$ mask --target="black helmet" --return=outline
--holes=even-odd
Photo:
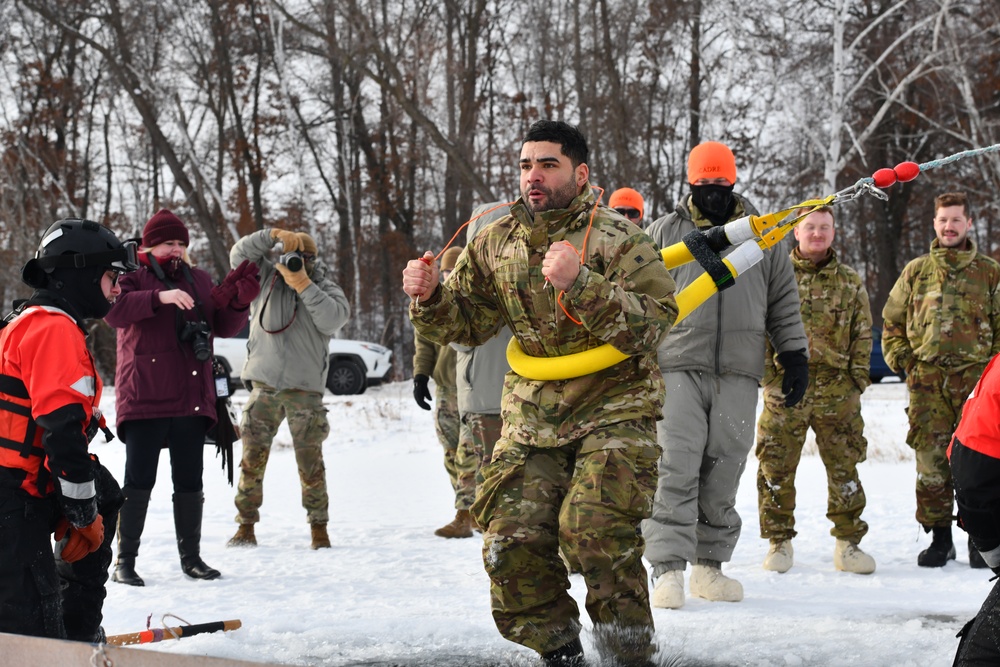
[[[25,264],[21,273],[23,282],[36,289],[47,289],[60,293],[80,309],[81,317],[103,317],[110,307],[100,288],[100,279],[107,270],[125,273],[138,268],[136,243],[132,241],[122,243],[112,231],[93,221],[75,218],[67,218],[53,223],[44,233],[34,257]]]

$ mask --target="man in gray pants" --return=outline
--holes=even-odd
[[[758,384],[763,376],[765,341],[768,337],[777,353],[783,376],[782,388],[788,406],[800,401],[808,385],[807,340],[801,320],[797,285],[786,247],[767,250],[760,264],[739,278],[732,287],[713,296],[670,331],[660,344],[657,358],[667,386],[662,420],[658,422],[658,441],[663,450],[659,468],[659,479],[651,518],[644,521],[645,556],[653,565],[652,607],[679,608],[685,600],[683,573],[688,561],[694,564],[689,584],[692,595],[714,601],[740,601],[744,597],[741,583],[721,573],[721,564],[730,560],[741,531],[741,519],[735,508],[738,485],[753,443]],[[670,247],[695,229],[707,229],[756,212],[747,200],[733,193],[736,176],[735,158],[729,148],[717,142],[706,142],[692,149],[687,167],[691,193],[674,212],[654,222],[647,231],[660,248]],[[704,272],[696,262],[671,271],[679,291]]]

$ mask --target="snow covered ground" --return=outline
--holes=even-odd
[[[210,582],[191,581],[180,573],[173,532],[168,459],[163,454],[137,567],[147,587],[135,588],[109,582],[104,625],[109,635],[142,630],[151,614],[153,627],[191,623],[241,619],[241,630],[148,645],[149,650],[298,665],[534,665],[534,653],[499,638],[490,615],[487,579],[480,561],[480,539],[444,540],[431,533],[453,517],[451,493],[430,415],[413,404],[409,382],[373,388],[362,396],[327,397],[332,432],[324,447],[331,502],[330,550],[312,551],[287,427],[279,433],[265,479],[265,498],[256,549],[231,549],[224,545],[235,530],[233,495],[211,447],[205,450],[206,508],[202,548],[205,562],[221,570],[224,578]],[[916,554],[930,542],[914,521],[913,462],[905,443],[905,387],[897,382],[873,386],[862,397],[870,460],[861,466],[870,531],[862,546],[877,559],[878,569],[871,577],[839,573],[831,565],[834,543],[825,514],[826,481],[818,455],[805,456],[799,470],[795,567],[784,575],[760,568],[768,543],[758,537],[755,484],[756,462],[751,454],[737,501],[745,529],[727,573],[743,581],[746,597],[742,603],[712,603],[690,597],[683,609],[654,611],[660,647],[700,665],[795,666],[804,665],[906,667],[951,664],[960,627],[975,614],[991,587],[989,571],[969,569],[964,534],[956,529],[958,560],[937,571],[916,567]],[[124,469],[124,449],[117,441],[92,447],[119,480]],[[576,574],[571,591],[583,609],[584,583]],[[113,422],[113,389],[109,389],[104,408]],[[584,613],[584,647],[590,649],[589,623]],[[234,400],[241,405],[248,395],[240,390]]]

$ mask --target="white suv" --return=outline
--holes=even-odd
[[[374,386],[381,383],[387,374],[391,366],[392,351],[385,347],[374,343],[333,338],[329,342],[330,365],[326,386],[333,394],[346,395],[363,393],[368,386]],[[230,391],[239,386],[237,381],[246,361],[248,329],[245,328],[233,338],[214,338],[214,355],[221,360],[230,376]]]

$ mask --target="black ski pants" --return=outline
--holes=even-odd
[[[992,667],[1000,664],[1000,593],[1000,578],[987,597],[976,617],[965,626],[959,634],[960,640],[953,667]]]
[[[66,563],[53,554],[51,536],[60,513],[55,497],[41,499],[32,497],[20,491],[0,490],[0,631],[15,634],[93,642],[100,640],[103,608],[117,517],[123,498],[119,485],[107,469],[95,461],[98,510],[104,521],[105,539],[97,550],[74,563]],[[61,544],[55,550],[61,552]]]
[[[119,436],[124,440],[126,447],[124,486],[129,489],[152,490],[156,481],[160,452],[165,446],[169,451],[173,488],[176,493],[201,492],[203,488],[203,468],[205,437],[209,423],[208,418],[197,416],[158,418],[127,421],[119,427]]]

